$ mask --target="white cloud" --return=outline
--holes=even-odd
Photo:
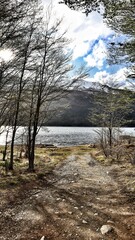
[[[102,84],[108,83],[107,82],[110,75],[108,75],[110,74],[105,71],[99,71],[101,72],[97,72],[94,76],[95,77],[88,79],[93,82],[98,82]]]
[[[96,12],[92,12],[86,17],[82,12],[76,11],[70,9],[64,4],[58,4],[59,0],[42,0],[46,6],[48,4],[52,2],[53,8],[51,16],[51,20],[54,21],[57,19],[63,18],[63,20],[60,31],[64,32],[63,31],[67,29],[66,37],[72,41],[69,46],[73,53],[73,61],[80,57],[82,57],[87,66],[92,67],[97,67],[100,71],[95,74],[93,77],[88,79],[88,81],[93,82],[99,82],[103,84],[107,84],[111,85],[113,81],[119,84],[119,85],[124,87],[129,85],[126,80],[126,76],[127,68],[122,68],[115,73],[116,74],[111,74],[106,71],[101,71],[102,70],[107,53],[105,42],[101,39],[106,39],[112,41],[120,42],[124,40],[123,36],[120,36],[115,33],[114,37],[112,37],[113,31],[109,28],[107,26],[103,21],[102,16]],[[106,64],[106,69],[109,71],[110,66]],[[93,48],[93,44],[95,44],[94,46]]]
[[[84,61],[86,61],[88,66],[91,67],[96,67],[100,69],[102,68],[107,55],[107,52],[106,47],[103,41],[101,40],[99,40],[98,45],[97,43],[93,49],[92,53],[86,57],[84,57]]]
[[[115,86],[116,84],[120,87],[122,88],[125,87],[129,87],[130,83],[129,84],[126,80],[126,76],[128,71],[129,70],[125,67],[121,69],[116,72],[117,73],[111,74],[109,73],[104,70],[104,71],[97,72],[93,77],[94,78],[90,78],[86,81],[92,82],[96,82],[102,84],[106,84],[110,86]]]
[[[67,38],[71,39],[72,41],[70,45],[70,47],[73,51],[73,60],[77,59],[78,57],[82,57],[87,54],[87,53],[91,46],[94,41],[100,37],[104,37],[105,38],[113,32],[103,23],[103,19],[99,13],[95,12],[90,13],[87,17],[82,12],[76,11],[70,9],[64,4],[58,4],[58,0],[53,0],[53,7],[54,5],[53,12],[53,18],[55,19],[59,18],[63,18],[63,22],[61,27],[64,29],[68,29],[68,30],[66,34]],[[104,55],[100,53],[100,59],[98,62],[99,66],[102,66],[102,56],[104,59]],[[47,3],[52,2],[48,0],[47,0]],[[45,4],[46,0],[43,0]],[[88,57],[88,61],[89,63],[89,59]],[[103,45],[103,43],[100,44]]]

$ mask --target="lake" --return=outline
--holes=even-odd
[[[101,128],[89,127],[42,127],[38,133],[36,143],[39,144],[53,144],[57,146],[67,146],[78,145],[94,143],[97,141],[97,135],[96,131],[100,129]],[[23,138],[19,136],[24,132],[24,127],[19,127],[17,131],[16,140],[15,142],[19,144],[23,142],[26,142],[26,134],[24,133]],[[121,134],[135,136],[135,128],[120,128],[121,132]],[[5,138],[6,134],[4,131],[0,136],[0,145],[4,145],[5,143]],[[11,135],[11,131],[9,134],[8,140],[10,143]]]

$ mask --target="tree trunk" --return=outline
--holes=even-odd
[[[12,137],[11,146],[11,152],[10,157],[9,170],[13,170],[13,161],[14,147],[14,143],[16,131],[16,126],[14,126]]]
[[[112,146],[112,128],[109,128],[109,145],[111,149]]]
[[[34,162],[35,158],[34,160],[35,156],[34,157],[35,153],[35,146],[34,145],[36,144],[32,144],[31,149],[31,151],[29,155],[29,166],[28,171],[33,172],[34,170]]]
[[[34,167],[35,153],[35,147],[36,133],[37,130],[36,129],[33,133],[32,145],[30,142],[29,151],[29,166],[28,171],[33,172],[34,171]]]
[[[9,130],[9,127],[6,134],[6,138],[5,147],[3,153],[3,160],[4,162],[6,157],[7,151],[7,143],[9,142],[7,142]]]
[[[110,155],[112,155],[112,127],[110,127],[109,130],[109,143],[110,151]]]
[[[28,171],[30,172],[34,172],[34,160],[32,154],[31,157],[29,159],[29,166]]]
[[[25,47],[24,52],[25,50],[24,55],[24,60],[21,74],[19,84],[19,90],[17,100],[15,114],[14,125],[12,138],[11,147],[11,151],[10,162],[9,166],[10,170],[13,170],[13,159],[14,147],[14,143],[16,132],[16,130],[18,122],[18,118],[20,107],[20,101],[24,85],[23,83],[23,79],[25,71],[27,60],[28,62],[28,57],[27,55],[30,43],[31,43],[31,39],[33,31],[33,29],[30,33],[29,39],[26,45],[26,49]]]

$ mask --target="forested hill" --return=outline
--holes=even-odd
[[[95,95],[100,95],[101,93],[100,91],[92,89],[88,90],[81,90],[83,91],[78,90],[74,90],[68,91],[68,94],[63,98],[56,102],[55,103],[55,108],[60,109],[62,110],[55,111],[57,112],[48,121],[46,125],[51,126],[93,126],[92,121],[91,123],[90,119],[93,109],[94,106],[95,108]],[[129,111],[128,117],[131,121],[132,122],[126,124],[126,126],[135,126],[135,121],[133,121],[135,118],[135,107],[133,103],[132,105],[132,110]],[[88,117],[89,115],[89,119],[88,121]]]
[[[65,97],[61,99],[57,102],[54,104],[61,107],[61,111],[60,112],[56,112],[56,115],[49,120],[47,124],[47,125],[58,126],[87,126],[91,125],[88,119],[89,110],[92,106],[93,108],[93,99],[92,101],[93,96],[92,92],[86,92],[74,90],[75,91],[68,91],[68,93]]]

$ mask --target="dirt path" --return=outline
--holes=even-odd
[[[26,191],[20,193],[22,198],[17,197],[10,201],[11,207],[3,205],[0,214],[0,224],[1,228],[0,235],[0,240],[38,240],[42,239],[63,240],[84,240],[135,240],[135,213],[134,209],[135,205],[133,195],[124,190],[124,187],[119,179],[118,170],[111,166],[103,166],[95,160],[88,154],[84,154],[83,156],[78,156],[76,152],[74,155],[70,156],[49,175],[37,186],[32,189],[28,186]],[[104,225],[109,225],[112,230],[104,235],[101,233],[100,228]]]

